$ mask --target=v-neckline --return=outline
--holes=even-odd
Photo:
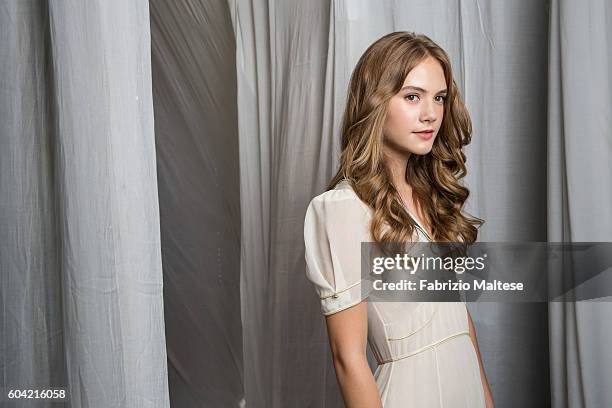
[[[432,243],[432,239],[429,232],[427,230],[423,225],[423,223],[414,215],[412,213],[408,208],[405,201],[401,195],[400,194],[400,199],[402,203],[405,210],[419,228],[424,234],[427,239]]]
[[[406,208],[405,209],[408,214],[413,220],[417,225],[422,232],[424,233],[426,238],[431,242],[432,240],[430,234],[422,224],[423,223]],[[405,203],[404,206],[405,208]]]

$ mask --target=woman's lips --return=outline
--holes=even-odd
[[[433,131],[428,131],[424,132],[413,132],[416,134],[420,137],[425,140],[429,140],[433,135]]]

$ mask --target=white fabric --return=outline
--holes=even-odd
[[[77,408],[169,408],[166,360],[161,251],[152,94],[149,13],[147,0],[36,1],[36,0],[0,1],[0,318],[0,390],[67,386],[70,402],[59,404]],[[54,402],[23,399],[7,402],[5,393],[0,399],[0,406],[55,406]]]
[[[473,408],[484,407],[484,395],[476,352],[470,338],[466,305],[461,302],[384,302],[368,301],[368,342],[378,362],[374,375],[384,408],[419,407],[457,407]],[[346,181],[342,181],[336,187],[317,196],[309,204],[304,223],[305,258],[307,264],[306,275],[319,296],[323,315],[331,315],[355,305],[365,299],[361,275],[361,242],[373,242],[368,227],[373,213],[366,204],[361,201]],[[426,242],[425,237],[417,230],[417,241]]]
[[[360,260],[361,242],[370,242],[367,224],[360,221],[368,217],[368,209],[366,205],[356,198],[355,193],[347,189],[335,189],[326,192],[314,198],[307,209],[304,225],[305,257],[307,265],[306,271],[308,279],[314,284],[322,303],[322,311],[324,315],[332,314],[356,304],[363,299],[362,292]]]

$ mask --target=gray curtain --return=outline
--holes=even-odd
[[[550,16],[549,85],[548,137],[547,222],[549,240],[575,242],[612,242],[612,140],[612,54],[609,47],[612,42],[612,5],[607,0],[594,0],[579,3],[569,0],[559,0],[552,3]],[[612,406],[612,388],[609,383],[612,376],[612,356],[606,349],[612,342],[612,297],[595,301],[550,304],[549,335],[551,358],[551,386],[553,407],[599,407]],[[610,288],[612,282],[600,282]]]
[[[153,85],[164,279],[164,298],[167,340],[170,400],[172,407],[237,407],[243,396],[243,363],[240,291],[240,195],[236,95],[235,44],[229,10],[225,2],[151,0],[150,5],[152,51]]]
[[[339,124],[350,73],[365,48],[382,35],[399,29],[425,33],[447,49],[474,124],[473,144],[468,147],[468,211],[485,219],[480,241],[612,241],[611,125],[610,33],[611,8],[606,0],[474,1],[272,0],[86,1],[0,0],[0,340],[1,386],[46,385],[69,386],[72,407],[226,406],[247,407],[342,407],[318,300],[304,275],[302,231],[305,208],[311,198],[321,192],[338,164]],[[612,362],[604,347],[612,338],[610,302],[581,302],[561,304],[470,304],[486,369],[498,407],[612,407]]]
[[[164,332],[161,259],[151,78],[148,1],[0,1],[0,305],[0,387],[24,388],[53,386],[68,387],[72,407],[169,407]],[[46,406],[50,403],[22,400],[9,406]]]

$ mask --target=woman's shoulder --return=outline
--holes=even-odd
[[[369,208],[357,195],[350,184],[347,180],[342,180],[332,189],[324,192],[311,199],[310,206],[317,205],[321,205],[337,207],[357,207],[362,209],[367,212]]]
[[[307,213],[307,218],[311,215],[320,220],[333,218],[339,221],[351,223],[363,220],[367,220],[371,215],[369,206],[360,199],[351,186],[346,180],[342,180],[332,189],[326,191],[312,198],[308,206]]]
[[[352,242],[370,241],[369,236],[369,227],[372,216],[369,206],[360,199],[347,182],[340,182],[333,188],[314,197],[309,204],[304,218],[304,231],[305,239],[309,242],[322,242],[326,239],[337,243],[344,242],[339,246],[345,246]]]

